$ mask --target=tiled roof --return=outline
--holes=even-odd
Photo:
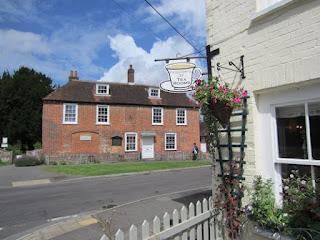
[[[170,93],[161,91],[160,95],[161,99],[148,98],[148,89],[153,86],[121,84],[119,83],[107,83],[110,87],[110,96],[97,96],[95,89],[97,83],[104,83],[106,82],[90,81],[82,81],[76,80],[74,81],[70,81],[65,85],[59,88],[44,98],[44,102],[56,101],[61,102],[90,103],[100,103],[120,105],[133,105],[156,106],[179,107],[185,107],[189,108],[198,107],[194,102],[183,93]]]

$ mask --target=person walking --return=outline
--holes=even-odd
[[[197,146],[195,142],[193,145],[192,156],[193,154],[192,160],[197,160],[199,151]]]

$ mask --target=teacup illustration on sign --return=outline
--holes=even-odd
[[[201,78],[202,74],[202,72],[200,68],[196,68],[196,65],[192,63],[186,62],[180,62],[178,63],[174,63],[168,64],[167,63],[166,68],[169,74],[170,80],[160,83],[160,88],[165,91],[170,92],[185,92],[190,91],[192,90],[192,86],[195,80]]]

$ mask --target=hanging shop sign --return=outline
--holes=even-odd
[[[165,81],[160,83],[160,86],[161,90],[168,92],[178,93],[182,93],[187,92],[193,90],[192,86],[193,87],[197,79],[201,79],[202,75],[202,71],[199,67],[198,69],[195,64],[188,62],[175,62],[177,63],[172,63],[166,64],[165,68],[168,72],[170,80]]]

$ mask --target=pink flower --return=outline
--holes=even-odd
[[[224,87],[223,86],[219,86],[219,91],[223,92],[224,91]]]
[[[236,103],[240,103],[241,101],[242,100],[238,97],[234,97],[236,98],[233,98],[233,102]]]
[[[201,84],[201,80],[199,79],[198,78],[195,82],[197,86],[198,85],[199,86]]]
[[[242,90],[241,93],[242,97],[247,97],[248,95],[248,94],[247,90]]]

